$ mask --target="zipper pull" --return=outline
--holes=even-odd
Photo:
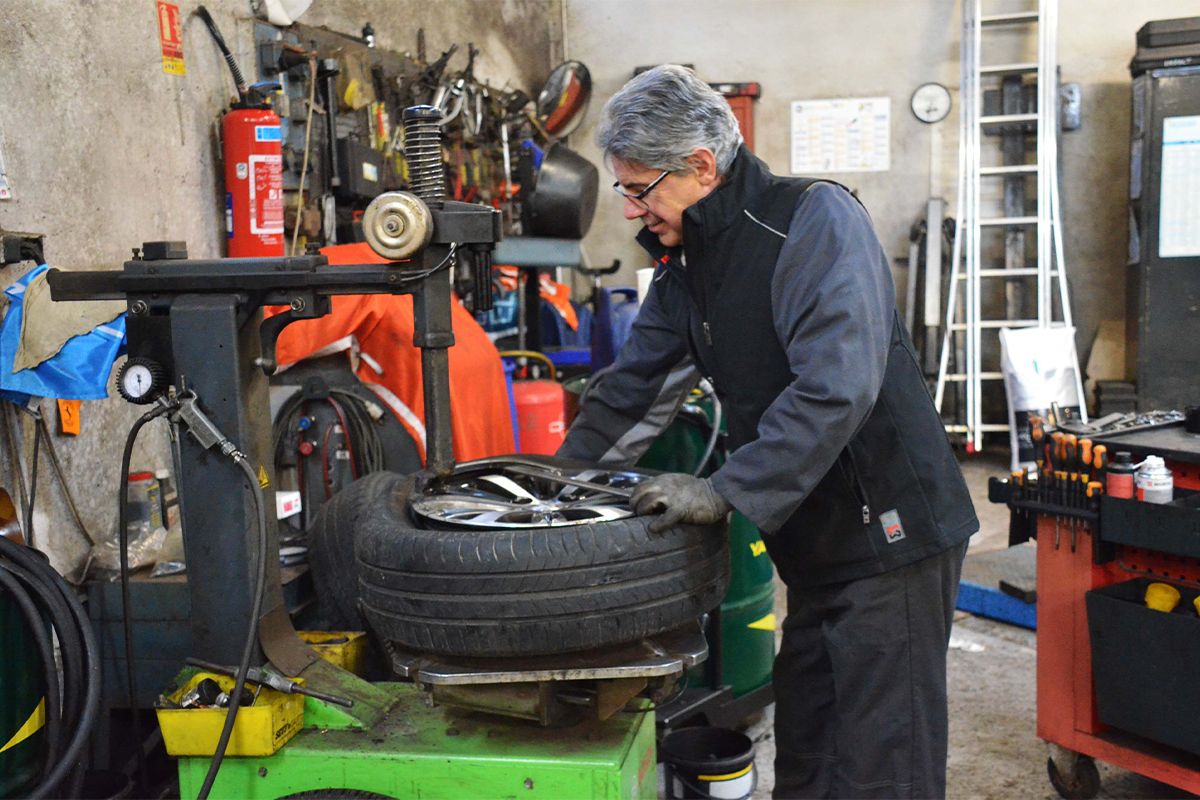
[[[871,517],[869,507],[866,503],[862,507],[862,517],[864,525],[869,525],[871,521]]]
[[[713,344],[709,322],[705,321],[702,324],[705,343],[711,347]]]

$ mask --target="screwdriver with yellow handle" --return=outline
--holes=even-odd
[[[1107,447],[1102,444],[1095,446],[1093,450],[1092,469],[1092,479],[1099,481],[1104,480],[1104,471],[1108,465],[1107,452]]]
[[[1078,490],[1080,498],[1086,498],[1087,487],[1091,480],[1090,472],[1093,459],[1093,441],[1087,438],[1080,438],[1078,442],[1079,450],[1079,459],[1078,463],[1079,475],[1079,481]]]

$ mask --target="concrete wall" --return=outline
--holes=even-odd
[[[153,0],[4,0],[0,12],[0,144],[15,198],[0,204],[0,228],[45,233],[48,262],[69,269],[115,268],[145,239],[183,239],[194,257],[221,256],[224,204],[214,128],[233,93],[226,67],[195,11],[196,0],[180,0],[187,75],[166,75],[161,68]],[[430,58],[457,41],[461,49],[449,68],[461,68],[468,40],[482,49],[475,74],[497,85],[507,82],[535,93],[561,53],[561,7],[558,0],[317,0],[302,22],[356,35],[367,20],[375,27],[379,47],[416,51],[416,28],[424,26]],[[135,412],[117,399],[84,404],[84,434],[77,439],[55,438],[86,523],[95,532],[113,531],[120,450]],[[72,526],[49,469],[42,466],[36,529],[58,568],[71,573],[81,562],[87,547]],[[253,70],[250,0],[207,0],[206,4],[249,77]],[[147,445],[133,460],[139,469],[169,465],[163,436],[148,429]],[[16,494],[13,477],[3,464],[0,480]],[[5,285],[20,272],[10,268],[0,280]]]
[[[857,190],[871,213],[886,251],[896,260],[907,257],[907,233],[932,192],[947,198],[952,214],[956,195],[960,11],[959,0],[842,0],[830,3],[789,0],[604,0],[566,0],[568,53],[589,65],[596,87],[587,119],[570,144],[597,162],[600,157],[592,141],[600,105],[630,77],[635,66],[669,62],[694,64],[701,77],[711,81],[758,81],[763,93],[755,109],[756,152],[779,175],[790,170],[790,102],[807,99],[886,96],[891,98],[891,170],[884,172],[827,175]],[[1129,62],[1135,48],[1135,32],[1145,21],[1196,15],[1200,10],[1194,0],[1061,0],[1059,46],[1062,81],[1083,84],[1083,128],[1062,136],[1061,165],[1065,250],[1081,354],[1085,360],[1100,320],[1123,319],[1129,108]],[[632,286],[632,269],[647,264],[644,254],[631,241],[637,225],[621,218],[622,201],[606,189],[601,192],[596,221],[584,244],[595,264],[621,258],[627,269],[614,282]],[[946,121],[931,127],[918,122],[908,110],[912,90],[925,81],[940,81],[954,92],[954,108]],[[1032,5],[1020,0],[985,0],[987,11],[1019,10]],[[897,271],[898,287],[903,292],[904,271]]]

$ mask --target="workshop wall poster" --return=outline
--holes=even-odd
[[[791,105],[791,173],[797,175],[824,173],[883,171],[890,169],[890,97],[795,101]]]
[[[187,74],[184,60],[180,12],[178,4],[157,0],[157,17],[161,51],[163,72],[181,76]]]

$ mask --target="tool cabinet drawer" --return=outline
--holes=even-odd
[[[1149,579],[1136,579],[1087,592],[1085,597],[1092,652],[1092,663],[1097,715],[1102,723],[1195,754],[1200,754],[1200,680],[1197,668],[1200,663],[1200,619],[1194,606],[1198,591],[1176,584],[1182,598],[1172,613],[1147,609],[1143,600]]]
[[[1099,530],[1100,541],[1120,544],[1183,556],[1200,558],[1200,493],[1182,494],[1178,489],[1176,499],[1170,504],[1156,504],[1104,496],[1101,500]]]

